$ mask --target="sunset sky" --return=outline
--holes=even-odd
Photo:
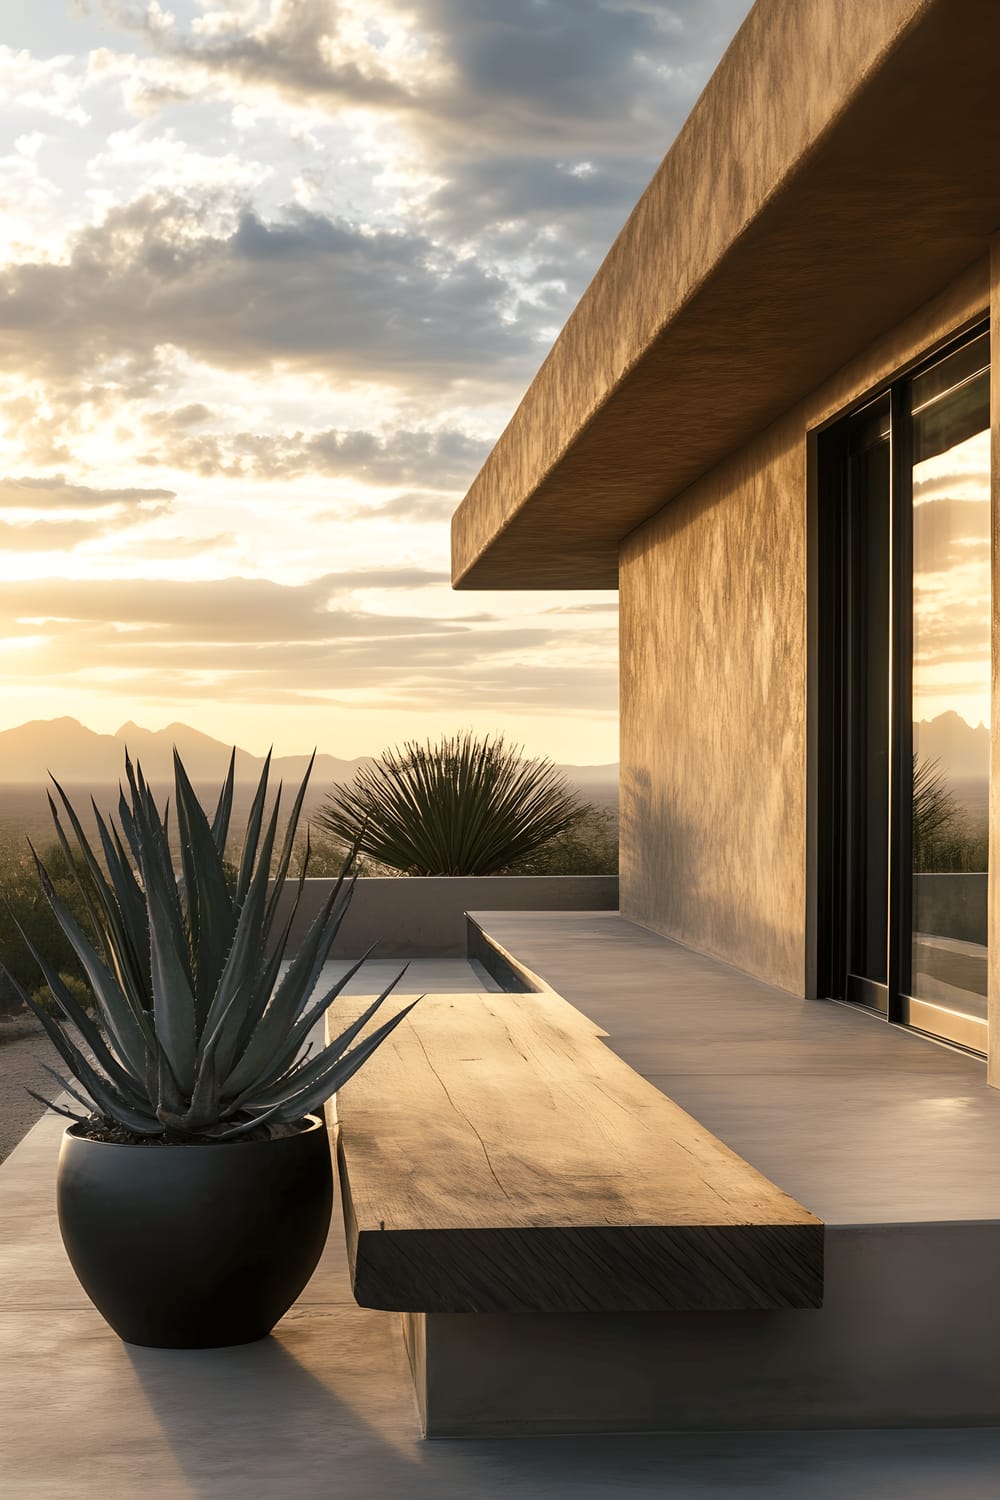
[[[248,0],[180,0],[168,8],[141,0],[33,0],[3,7],[0,94],[4,133],[0,202],[0,727],[69,714],[104,732],[130,719],[155,729],[177,719],[254,751],[320,748],[347,757],[466,726],[504,732],[531,751],[582,764],[617,759],[615,595],[451,592],[448,519],[743,18],[747,0]]]

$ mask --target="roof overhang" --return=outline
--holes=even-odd
[[[628,533],[984,254],[1000,218],[1000,4],[986,0],[758,0],[452,520],[453,582],[459,588],[615,588],[619,544]]]

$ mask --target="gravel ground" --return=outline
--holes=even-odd
[[[0,1163],[6,1158],[44,1111],[42,1107],[25,1092],[26,1085],[43,1094],[51,1081],[39,1065],[43,1061],[53,1066],[58,1060],[51,1042],[36,1024],[30,1021],[14,1023],[5,1020],[0,1025]]]

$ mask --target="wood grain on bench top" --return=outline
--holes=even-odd
[[[337,1096],[338,1158],[355,1297],[364,1306],[424,1312],[713,1310],[820,1306],[822,1298],[823,1230],[821,1222],[722,1143],[603,1045],[599,1029],[557,993],[428,994]],[[346,1004],[339,1000],[331,1025],[343,1026]]]

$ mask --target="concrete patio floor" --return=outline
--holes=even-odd
[[[311,1284],[269,1340],[240,1348],[198,1352],[146,1350],[121,1344],[86,1301],[66,1261],[54,1216],[53,1181],[62,1122],[50,1115],[37,1124],[0,1170],[0,1473],[4,1495],[85,1500],[297,1500],[324,1495],[416,1500],[646,1496],[723,1500],[739,1495],[812,1500],[989,1500],[1000,1486],[1000,1431],[994,1429],[710,1434],[607,1438],[540,1438],[425,1442],[420,1436],[407,1363],[395,1316],[357,1308],[350,1295],[338,1209],[324,1258]],[[414,964],[404,990],[470,988],[470,968],[460,961]]]

